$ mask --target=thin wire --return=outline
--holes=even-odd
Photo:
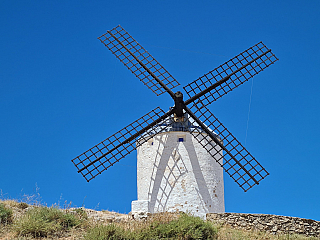
[[[249,119],[251,106],[252,97],[253,87],[253,77],[252,79],[251,92],[250,96],[249,107],[248,112],[247,125],[246,130],[245,141],[245,145],[246,147],[246,143],[248,130]]]

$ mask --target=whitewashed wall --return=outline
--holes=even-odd
[[[224,201],[223,170],[220,166],[198,142],[189,132],[166,132],[157,135],[141,146],[137,150],[137,173],[138,201],[132,201],[132,213],[147,212],[152,213],[168,211],[171,212],[178,211],[189,212],[197,216],[205,218],[205,213],[221,213],[225,212]],[[184,138],[184,142],[179,142],[178,138]],[[222,156],[222,149],[220,153]]]

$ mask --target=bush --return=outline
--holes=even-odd
[[[88,216],[86,212],[83,208],[78,208],[76,209],[75,210],[75,211],[80,218],[80,219],[84,219],[87,220],[88,218]]]
[[[108,225],[99,225],[94,227],[89,230],[85,236],[85,239],[88,240],[132,240],[137,239],[134,233],[128,230],[125,230],[120,227],[115,225],[116,224],[110,224]]]
[[[154,240],[159,239],[178,239],[182,240],[203,239],[217,239],[217,229],[213,227],[211,223],[204,221],[197,217],[190,216],[186,214],[181,214],[177,220],[173,220],[169,222],[165,223],[158,221],[152,222],[141,229],[127,230],[119,226],[112,224],[105,226],[101,225],[90,229],[85,237],[86,240],[93,240],[124,239],[150,239]]]
[[[67,230],[73,227],[79,226],[82,222],[78,216],[68,213],[63,212],[57,208],[53,207],[50,208],[46,207],[34,207],[26,212],[26,214],[17,221],[14,227],[14,229],[17,235],[22,236],[46,237],[52,234],[57,233],[62,230]]]
[[[162,224],[157,222],[152,223],[148,229],[140,234],[142,238],[140,239],[191,239],[215,239],[217,235],[217,229],[214,228],[211,223],[204,221],[198,217],[189,216],[189,215],[182,213],[178,220],[174,220],[166,224]]]
[[[1,223],[5,224],[10,223],[12,222],[12,218],[13,212],[11,209],[4,207],[6,206],[2,203],[0,203],[0,225]]]
[[[28,208],[29,206],[27,203],[23,202],[19,202],[17,207],[20,209],[23,209],[21,210]]]

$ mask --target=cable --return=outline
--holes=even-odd
[[[248,112],[247,125],[246,130],[245,141],[245,145],[246,147],[246,143],[248,130],[249,119],[251,106],[252,95],[253,89],[253,77],[252,79],[251,92],[250,96],[249,107]]]

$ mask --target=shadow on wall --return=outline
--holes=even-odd
[[[149,210],[152,212],[159,212],[168,211],[167,205],[168,201],[172,202],[171,198],[177,196],[171,196],[174,189],[179,181],[181,182],[182,189],[185,193],[187,188],[189,188],[188,192],[194,195],[197,194],[200,204],[199,208],[201,208],[206,212],[210,212],[210,208],[218,204],[212,201],[212,195],[210,193],[202,171],[196,151],[193,143],[186,146],[186,142],[175,142],[168,139],[168,135],[156,136],[159,143],[156,152],[156,156],[154,161],[148,193],[149,205]],[[185,181],[180,179],[186,177],[185,174],[193,175],[192,178],[196,180],[191,184],[186,182],[187,185],[183,184]],[[180,148],[186,149],[186,156],[182,158],[179,152],[179,144],[183,144]],[[175,144],[167,147],[168,140]],[[190,164],[186,164],[185,161],[191,159]]]
[[[156,160],[153,166],[153,171],[151,176],[151,180],[148,193],[150,201],[149,209],[152,211],[153,210],[156,212],[162,212],[167,210],[166,207],[171,194],[179,178],[188,172],[185,164],[182,159],[177,149],[179,143],[177,141],[176,145],[169,149],[160,149],[160,146],[166,146],[168,139],[168,135],[163,135],[157,137],[159,141],[158,149],[157,150],[155,159],[159,159],[159,161]],[[171,153],[165,154],[163,153],[171,149]],[[182,170],[178,165],[179,163],[183,165]]]

